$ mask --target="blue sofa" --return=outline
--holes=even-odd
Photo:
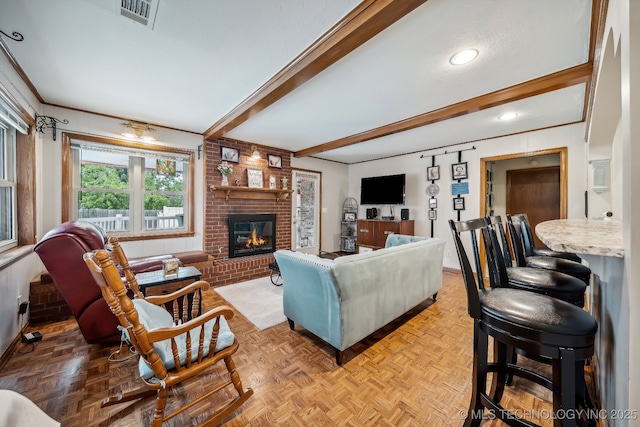
[[[442,285],[442,272],[445,241],[437,238],[429,238],[393,234],[388,237],[385,248],[377,251],[344,256],[331,260],[288,250],[279,250],[274,253],[283,279],[283,297],[284,311],[292,331],[297,323],[328,343],[336,349],[336,362],[342,365],[343,351],[413,308],[429,297],[435,298]]]

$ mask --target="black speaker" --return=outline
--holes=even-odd
[[[401,209],[401,219],[404,220],[409,220],[409,209],[405,208],[406,209]]]
[[[375,219],[377,216],[377,208],[367,208],[366,211],[366,218],[369,219]]]

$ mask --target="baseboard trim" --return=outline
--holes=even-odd
[[[30,325],[29,321],[27,321],[20,331],[20,333],[13,339],[11,343],[5,351],[0,358],[0,372],[2,372],[6,364],[15,351],[17,350],[18,346],[22,341],[21,337],[29,327]]]

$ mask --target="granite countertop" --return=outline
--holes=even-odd
[[[622,232],[622,221],[612,220],[565,219],[542,222],[535,227],[535,232],[542,242],[552,250],[580,254],[619,257],[624,257],[624,246]]]

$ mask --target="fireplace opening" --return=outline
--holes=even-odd
[[[228,218],[229,230],[229,258],[233,258],[274,252],[276,239],[276,214],[230,214]]]

